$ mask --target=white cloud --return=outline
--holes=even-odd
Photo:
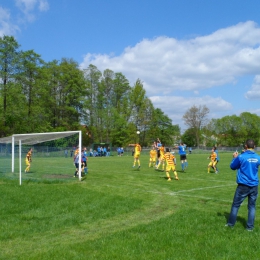
[[[49,5],[48,1],[44,0],[40,0],[39,5],[39,10],[41,11],[45,11],[49,10]]]
[[[18,29],[19,31],[19,27],[13,24],[12,25],[10,13],[7,9],[5,9],[0,6],[0,37],[4,36],[5,35],[10,35],[14,34]]]
[[[21,9],[22,11],[27,13],[28,12],[32,11],[34,8],[37,2],[37,0],[16,0],[16,3],[17,7]]]
[[[3,20],[9,20],[10,18],[10,12],[9,11],[5,9],[0,6],[0,19]]]
[[[218,43],[223,44],[223,38],[228,47],[229,44],[234,45],[238,44],[246,46],[250,46],[259,45],[259,29],[257,29],[257,25],[254,21],[249,21],[244,23],[239,23],[236,25],[228,27],[229,28],[220,29],[208,36],[200,37],[198,37],[195,39],[203,45],[208,44],[214,44]]]
[[[20,8],[23,12],[27,13],[31,11],[32,11],[37,8],[41,11],[45,11],[49,9],[49,4],[47,0],[16,0],[16,4],[18,8]]]
[[[260,75],[256,75],[254,79],[254,81],[252,85],[251,90],[248,91],[245,95],[246,98],[250,100],[250,99],[253,100],[260,100]]]
[[[26,22],[32,22],[35,20],[37,11],[47,11],[49,8],[49,4],[47,0],[15,0],[16,6],[23,14],[23,16],[18,15],[15,21],[15,17],[11,14],[9,10],[4,8],[0,5],[0,38],[4,35],[15,35],[17,31],[20,31],[19,25],[23,24]]]
[[[249,21],[226,28],[221,29],[209,35],[197,37],[187,40],[182,40],[166,37],[157,37],[153,39],[144,39],[132,47],[125,48],[122,54],[118,56],[103,54],[94,54],[88,53],[81,64],[81,68],[86,68],[91,64],[95,65],[98,69],[102,71],[108,68],[116,72],[122,72],[129,80],[132,85],[138,78],[142,81],[148,97],[152,100],[154,106],[160,108],[172,119],[174,124],[178,124],[183,128],[183,124],[182,115],[193,105],[205,104],[210,110],[209,118],[215,118],[219,115],[224,115],[232,112],[233,106],[221,97],[203,96],[198,96],[205,90],[215,87],[225,85],[225,89],[236,85],[240,77],[259,73],[260,61],[260,29],[256,23]],[[260,78],[257,76],[251,90],[247,92],[246,98],[260,97]],[[180,97],[183,93],[187,97]],[[230,95],[225,98],[232,99]]]
[[[260,30],[254,22],[249,21],[244,23],[240,23],[234,26],[219,30],[209,35],[198,37],[188,40],[179,40],[167,37],[158,37],[152,40],[144,39],[133,47],[127,47],[120,56],[114,56],[98,54],[87,54],[82,62],[81,67],[86,68],[90,63],[96,65],[100,70],[109,69],[122,72],[132,83],[139,77],[143,82],[148,95],[152,95],[157,93],[159,88],[161,93],[168,95],[177,90],[196,91],[230,83],[235,83],[237,78],[249,74],[253,74],[259,72],[260,62]]]
[[[202,96],[204,97],[191,97],[187,98],[180,96],[152,96],[150,98],[155,108],[160,108],[167,116],[173,120],[173,124],[179,124],[183,130],[184,125],[182,117],[187,110],[194,105],[198,106],[201,105],[205,105],[209,108],[210,112],[209,114],[209,118],[215,118],[215,114],[220,112],[221,113],[232,109],[232,105],[220,97]]]
[[[47,11],[49,8],[49,4],[47,0],[16,0],[16,5],[24,14],[27,21],[31,22],[35,20],[35,10],[43,11]]]

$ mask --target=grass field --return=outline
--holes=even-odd
[[[71,158],[33,158],[31,173],[23,175],[23,182],[19,187],[18,175],[8,172],[0,174],[0,210],[1,214],[0,223],[0,259],[42,259],[116,259],[120,260],[129,259],[145,259],[150,260],[179,259],[183,260],[198,259],[260,259],[260,222],[259,199],[257,205],[255,228],[252,233],[245,230],[247,215],[247,202],[241,206],[235,228],[231,229],[224,226],[228,216],[236,186],[235,179],[236,173],[228,168],[232,157],[231,153],[220,154],[219,174],[207,173],[208,154],[196,154],[188,155],[188,169],[182,173],[178,155],[177,158],[177,168],[180,181],[167,182],[164,172],[148,168],[149,158],[147,154],[141,155],[141,169],[132,168],[133,157],[129,155],[121,157],[114,156],[107,158],[88,158],[89,173],[85,179],[80,182],[73,177],[74,169]],[[0,158],[0,162],[2,166],[7,163],[7,159]],[[19,170],[15,165],[15,172]]]

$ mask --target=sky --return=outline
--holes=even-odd
[[[151,100],[155,108],[159,108],[171,119],[173,124],[179,124],[183,133],[187,127],[182,118],[185,112],[194,105],[206,105],[210,111],[208,118],[221,118],[228,115],[238,115],[244,112],[248,112],[260,115],[260,0],[123,0],[0,0],[0,37],[7,35],[14,36],[23,51],[33,50],[47,62],[64,58],[71,58],[78,62],[80,68],[85,69],[92,63],[102,72],[106,69],[123,73],[133,87],[137,79],[141,80],[147,95]]]

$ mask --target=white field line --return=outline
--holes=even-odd
[[[211,198],[213,197],[198,196],[196,195],[180,194],[182,195],[175,193],[170,193],[154,192],[148,192],[150,193],[154,193],[166,195],[173,196],[178,196],[187,197],[198,198],[208,200],[212,200],[221,202],[225,202],[232,203],[232,200],[230,200],[216,199],[215,197]]]
[[[151,193],[155,193],[167,195],[172,196],[182,196],[195,198],[199,198],[203,199],[219,201],[226,202],[232,202],[232,200],[225,200],[217,199],[214,197],[206,197],[204,196],[190,195],[186,193],[200,190],[211,189],[226,187],[230,186],[234,186],[234,184],[230,185],[212,186],[208,187],[198,188],[187,190],[182,190],[175,192],[170,192],[162,193],[164,192],[147,191],[147,192]],[[187,194],[182,194],[185,193]]]
[[[172,195],[173,195],[180,193],[184,193],[182,192],[186,193],[187,192],[200,190],[211,189],[226,187],[230,186],[234,186],[234,184],[228,184],[230,185],[225,185],[213,186],[205,187],[197,188],[186,190],[182,190],[175,192],[169,193]]]
[[[189,197],[203,199],[208,200],[212,200],[220,202],[223,202],[232,203],[232,200],[225,200],[208,197],[200,196],[193,195],[183,194],[180,196]],[[173,194],[174,196],[177,195],[178,197],[178,194]],[[171,195],[170,193],[169,195]],[[241,205],[242,207],[242,204]]]
[[[182,190],[174,192],[170,192],[152,191],[147,191],[139,189],[134,189],[135,192],[148,193],[159,194],[173,196],[183,196],[188,197],[205,199],[210,200],[225,202],[231,203],[233,201],[231,200],[226,200],[218,199],[215,197],[210,197],[198,196],[193,194],[191,195],[187,194],[187,193],[200,190],[214,189],[218,188],[222,188],[236,185],[236,183],[232,183],[234,184],[225,185],[211,186],[199,188],[190,189],[188,190]],[[106,184],[104,186],[112,188],[119,188],[119,186],[115,186]]]
[[[193,180],[200,181],[204,182],[202,181],[206,182],[204,181],[209,182],[222,182],[226,183],[229,182],[231,183],[231,181],[224,180],[220,179],[215,179],[209,180],[196,178],[192,178],[188,177],[189,178],[185,178],[185,180]],[[236,184],[236,182],[234,181],[232,181],[233,184]],[[179,174],[178,177],[180,178]],[[219,176],[218,174],[216,177]]]

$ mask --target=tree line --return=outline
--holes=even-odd
[[[116,146],[124,146],[130,143],[139,142],[144,146],[149,146],[158,136],[165,145],[171,145],[181,140],[189,146],[209,145],[218,144],[225,146],[241,146],[246,139],[253,138],[258,145],[260,137],[260,117],[245,111],[239,115],[226,116],[219,119],[208,119],[209,109],[205,106],[193,106],[183,115],[183,119],[188,128],[181,137],[179,125],[173,124],[171,119],[160,109],[154,107],[151,101],[147,96],[141,80],[137,79],[132,87],[127,78],[121,73],[107,69],[102,72],[95,66],[90,64],[87,69],[81,70],[77,62],[72,59],[66,58],[45,62],[40,55],[31,50],[24,51],[13,36],[2,36],[0,42],[0,137],[5,137],[13,134],[24,133],[33,133],[83,130],[83,144],[88,145],[94,143],[110,143]],[[140,130],[140,135],[136,133]]]
[[[94,143],[111,143],[115,146],[123,146],[134,141],[139,142],[144,146],[150,145],[157,136],[166,144],[171,144],[180,138],[180,126],[173,124],[171,119],[160,109],[154,107],[151,101],[147,96],[141,80],[139,79],[131,86],[127,78],[121,73],[107,69],[102,72],[94,65],[89,65],[87,69],[81,70],[77,62],[72,59],[66,58],[45,62],[40,55],[31,50],[24,51],[13,36],[2,36],[0,42],[0,137],[5,137],[13,134],[24,133],[31,133],[83,130],[83,145]],[[141,131],[139,136],[136,132]]]
[[[189,108],[183,116],[185,124],[189,127],[182,136],[182,140],[189,146],[197,146],[201,145],[212,146],[216,145],[220,146],[243,147],[247,139],[253,139],[257,146],[260,142],[260,118],[258,115],[248,112],[244,112],[239,115],[228,115],[218,119],[208,119],[207,116],[210,110],[205,106],[197,106],[193,105],[190,109]]]

